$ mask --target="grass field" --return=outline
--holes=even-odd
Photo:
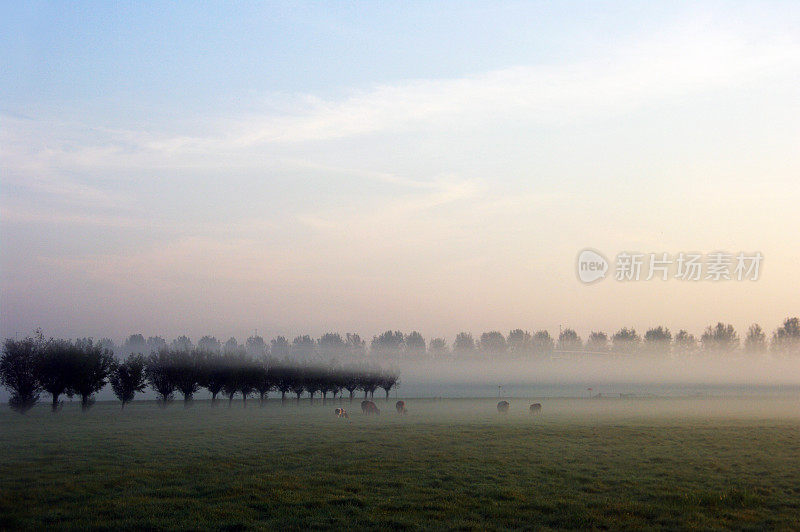
[[[42,406],[22,417],[4,406],[0,414],[0,529],[214,529],[399,528],[494,529],[517,528],[679,528],[800,529],[800,402],[796,399],[644,399],[634,400],[544,399],[542,415],[530,417],[525,400],[517,399],[507,417],[497,414],[494,400],[408,401],[409,414],[401,418],[382,400],[376,401],[384,413],[373,419],[354,412],[350,420],[334,419],[332,405],[256,404],[211,407],[204,401],[185,409],[179,401],[163,411],[150,402],[134,403],[122,412],[116,404],[100,403],[84,414],[73,404],[54,415]]]

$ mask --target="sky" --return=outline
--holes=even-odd
[[[795,2],[263,2],[1,2],[0,18],[0,337],[31,333],[37,326],[52,336],[123,338],[129,334],[245,336],[356,331],[367,337],[389,328],[451,338],[460,331],[575,328],[580,333],[664,325],[697,333],[716,321],[732,323],[742,333],[755,321],[771,333],[786,317],[800,314],[798,223],[800,188],[800,8]],[[576,256],[585,248],[597,249],[612,262],[618,253],[760,252],[764,258],[756,281],[617,281],[611,276],[589,285],[576,276]]]

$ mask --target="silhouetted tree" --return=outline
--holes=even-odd
[[[254,359],[264,357],[267,353],[267,346],[263,338],[256,334],[246,339],[246,349],[249,356]]]
[[[225,357],[215,353],[207,353],[202,351],[198,351],[196,356],[198,357],[200,369],[199,384],[211,393],[211,402],[212,406],[216,405],[217,396],[222,390],[226,382],[230,379],[231,367],[230,359],[235,358],[237,351],[227,351]]]
[[[202,373],[200,363],[200,357],[196,356],[193,350],[170,350],[169,353],[170,362],[172,369],[173,380],[175,387],[184,396],[184,406],[188,406],[192,402],[194,393],[199,390],[202,377]]]
[[[624,327],[615,333],[612,337],[612,344],[613,350],[619,353],[633,353],[640,347],[641,339],[635,329]]]
[[[78,357],[76,362],[75,371],[71,374],[69,387],[75,394],[80,396],[82,410],[87,410],[94,402],[93,396],[105,386],[114,364],[113,355],[107,350],[94,343],[91,338],[87,338],[75,341]]]
[[[382,373],[379,381],[378,386],[384,390],[386,395],[386,401],[388,401],[391,389],[397,385],[399,381],[399,373],[394,370],[390,370]]]
[[[530,332],[520,329],[516,329],[509,332],[507,339],[508,352],[512,355],[518,357],[527,356],[532,352],[533,344],[533,338]]]
[[[432,338],[429,343],[429,352],[432,356],[437,357],[441,357],[445,356],[449,354],[449,348],[447,342],[444,338]]]
[[[230,354],[235,353],[239,350],[239,346],[238,342],[234,337],[230,337],[225,343],[222,349],[224,354]]]
[[[345,343],[341,336],[337,333],[326,333],[321,336],[317,342],[320,356],[326,359],[331,359],[342,355],[345,350]]]
[[[275,386],[275,380],[269,364],[265,362],[264,364],[254,364],[254,370],[253,377],[255,390],[259,393],[259,402],[262,407],[264,405],[269,393]]]
[[[194,347],[193,343],[189,337],[183,335],[173,340],[170,346],[172,350],[177,351],[191,351]]]
[[[292,353],[297,359],[304,360],[309,360],[314,356],[315,350],[315,341],[308,335],[302,335],[294,338],[292,345]]]
[[[476,349],[475,342],[471,333],[463,332],[459,332],[454,340],[453,349],[453,353],[458,356],[468,356],[474,354]]]
[[[754,324],[749,327],[745,342],[745,350],[751,354],[760,354],[765,352],[767,348],[766,336],[761,327],[758,324]]]
[[[505,338],[501,332],[497,331],[483,332],[480,338],[480,349],[483,353],[491,356],[495,356],[505,354],[507,347]]]
[[[221,345],[219,340],[215,337],[206,335],[201,338],[198,342],[197,347],[200,351],[211,353],[219,353],[221,350]]]
[[[122,348],[122,353],[126,355],[134,353],[144,353],[148,352],[148,346],[143,335],[141,334],[132,334],[124,341]]]
[[[674,345],[675,351],[685,354],[687,354],[695,351],[697,347],[697,343],[696,338],[685,330],[681,329],[676,335],[674,341]]]
[[[283,359],[291,355],[291,346],[286,338],[282,336],[279,336],[270,341],[270,353],[273,358],[279,359]]]
[[[672,341],[672,335],[669,329],[659,325],[658,327],[647,330],[644,336],[644,345],[646,350],[655,353],[668,353],[670,349]]]
[[[580,337],[572,328],[566,328],[560,334],[558,340],[558,349],[564,351],[578,351],[582,349],[583,345]]]
[[[37,340],[31,337],[27,337],[21,340],[7,339],[4,343],[3,355],[0,359],[0,384],[9,390],[11,394],[9,401],[9,406],[20,413],[24,413],[34,406],[38,400],[41,389],[36,373],[36,365],[39,354],[40,344]]]
[[[598,331],[594,331],[590,333],[590,334],[586,343],[586,348],[591,351],[604,352],[608,350],[608,338],[606,333]]]
[[[737,333],[732,325],[719,322],[716,326],[708,326],[701,337],[701,342],[705,351],[710,352],[725,352],[735,350],[739,345],[739,339]]]
[[[167,348],[167,343],[165,339],[159,336],[154,336],[148,338],[146,342],[146,352],[135,351],[138,353],[148,355],[159,351]]]
[[[399,331],[394,331],[388,330],[383,333],[374,337],[371,343],[371,351],[374,356],[379,356],[383,357],[396,358],[401,352],[404,346],[404,335]]]
[[[133,400],[136,393],[144,391],[146,387],[147,383],[145,372],[146,360],[142,354],[131,354],[123,363],[114,363],[109,379],[113,391],[117,398],[121,401],[123,410],[125,405]]]
[[[38,381],[42,389],[52,396],[51,411],[56,412],[60,406],[59,398],[62,394],[73,395],[70,387],[79,357],[78,349],[71,342],[64,340],[51,340],[38,350],[35,369]]]
[[[353,333],[347,333],[345,339],[346,349],[350,356],[354,358],[360,358],[364,357],[366,348],[366,342],[361,338],[359,334]]]
[[[175,374],[169,350],[164,348],[156,353],[153,353],[148,357],[145,372],[147,380],[151,387],[157,394],[157,403],[162,407],[166,407],[169,402],[172,401],[176,387],[175,382]]]
[[[775,352],[786,354],[800,355],[800,319],[793,317],[785,320],[782,326],[777,329],[773,334],[772,338],[771,347]]]
[[[533,352],[539,355],[547,355],[553,352],[555,343],[547,330],[540,330],[535,333],[533,337]]]
[[[410,356],[415,357],[425,356],[426,352],[426,343],[424,337],[417,331],[413,331],[405,336],[403,343],[405,348],[405,352]]]

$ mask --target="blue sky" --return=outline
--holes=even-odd
[[[759,320],[769,330],[788,314],[797,314],[798,296],[785,290],[800,255],[792,244],[796,222],[800,96],[800,11],[795,3],[412,2],[214,3],[1,3],[0,8],[0,107],[2,335],[43,327],[54,334],[122,337],[129,333],[242,335],[256,327],[268,334],[357,330],[366,335],[391,327],[449,336],[461,329],[557,328],[562,322],[583,330],[664,324],[696,330],[721,319],[742,327]],[[603,284],[588,288],[577,283],[571,266],[578,251],[588,245],[612,254],[629,248],[649,252],[762,250],[769,266],[763,279],[752,285]]]

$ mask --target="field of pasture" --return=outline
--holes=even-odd
[[[497,414],[495,399],[407,400],[408,415],[396,415],[393,402],[375,401],[382,410],[380,417],[365,417],[354,402],[350,419],[336,419],[332,412],[339,403],[317,404],[248,401],[248,405],[197,401],[188,409],[179,401],[162,410],[152,402],[134,402],[122,411],[117,403],[99,403],[85,413],[73,402],[54,415],[42,404],[23,416],[3,406],[0,412],[0,529],[121,529],[219,530],[337,528],[435,528],[456,529],[557,528],[682,528],[797,529],[800,525],[800,398],[651,398],[643,399],[512,399],[509,415]],[[532,417],[526,409],[532,400],[543,403],[543,413]]]

